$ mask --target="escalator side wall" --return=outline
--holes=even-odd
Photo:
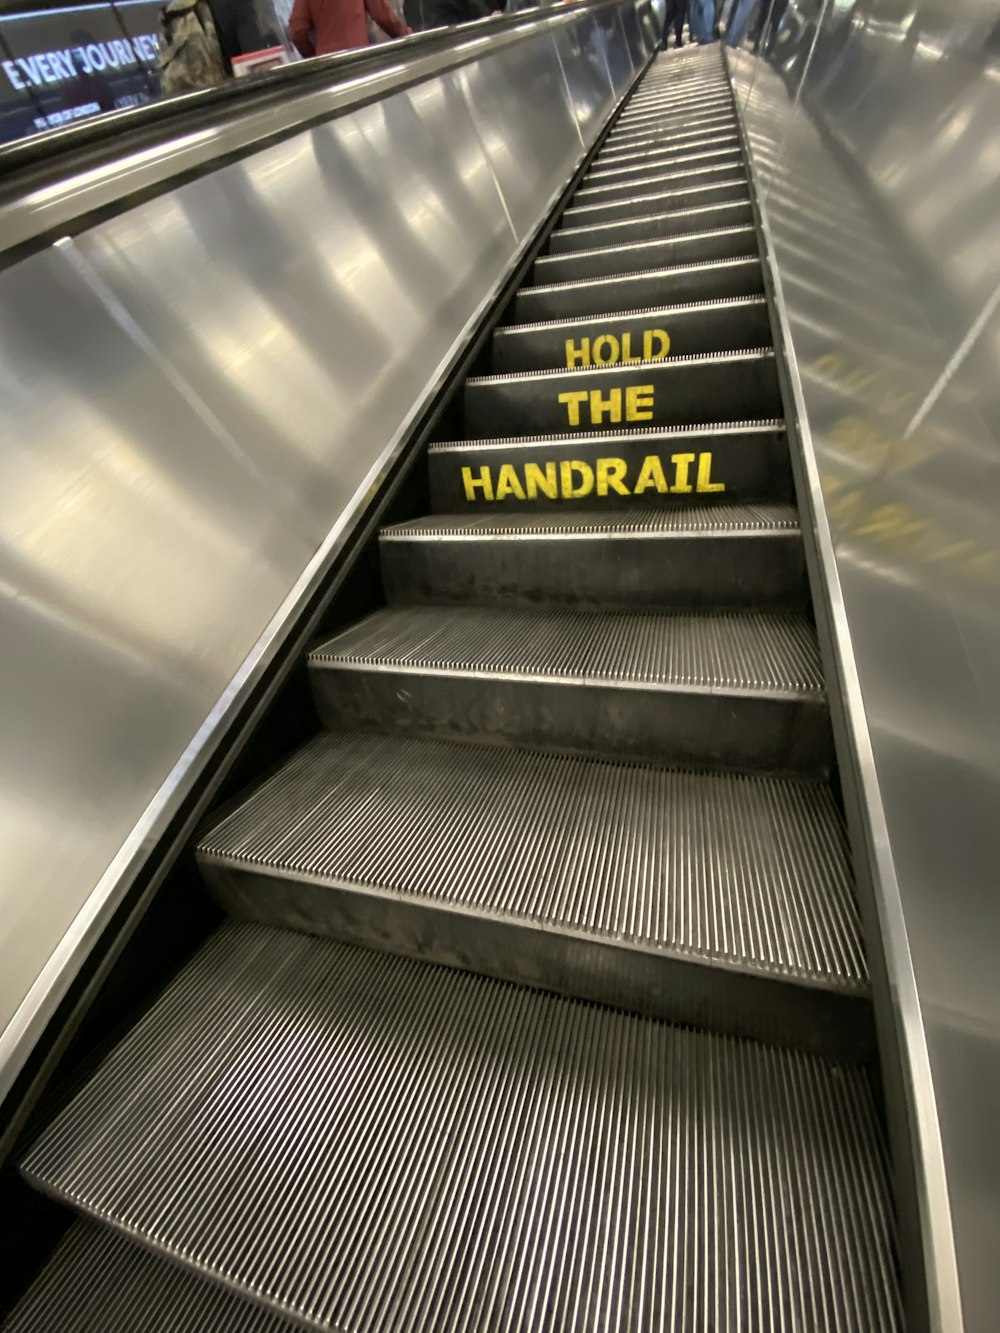
[[[4,392],[0,400],[0,562],[8,595],[0,604],[5,697],[17,702],[5,731],[4,790],[13,794],[0,834],[6,872],[0,898],[7,943],[0,957],[0,1091],[2,1096],[154,839],[181,802],[220,733],[280,647],[282,632],[345,542],[358,515],[396,463],[410,430],[439,389],[633,76],[623,32],[589,13],[563,26],[559,45],[549,30],[519,47],[538,79],[534,99],[512,96],[510,63],[493,68],[488,46],[480,61],[411,87],[181,186],[15,264],[0,276]],[[612,90],[608,69],[629,71]]]

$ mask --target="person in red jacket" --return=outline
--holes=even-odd
[[[294,0],[289,25],[289,36],[300,53],[307,58],[367,46],[369,42],[366,11],[380,28],[392,37],[404,37],[413,31],[393,10],[387,0]]]

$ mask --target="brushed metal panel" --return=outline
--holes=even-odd
[[[187,183],[8,268],[0,276],[0,692],[4,704],[0,760],[0,1090],[2,1095],[159,829],[190,787],[215,730],[238,710],[302,597],[316,585],[373,484],[389,469],[406,431],[487,305],[541,214],[611,110],[594,15],[564,15],[555,28],[578,38],[555,47],[552,30],[484,45],[477,62],[432,77]],[[533,97],[514,87],[530,75]]]
[[[499,53],[487,64],[473,64],[457,72],[472,116],[505,203],[515,235],[520,240],[537,225],[540,212],[548,205],[555,190],[563,185],[583,152],[559,57],[550,35],[546,39]]]
[[[606,61],[599,43],[598,18],[588,15],[583,17],[571,28],[563,28],[554,33],[554,42],[568,91],[571,110],[577,122],[582,142],[589,145],[614,104],[614,94]]]
[[[878,918],[900,1049],[887,1057],[902,1064],[914,1148],[931,1328],[981,1333],[995,1328],[1000,1291],[993,1238],[1000,1233],[1000,1157],[993,1146],[1000,1093],[1000,1003],[996,984],[1000,915],[996,881],[1000,852],[1000,253],[996,240],[1000,218],[1000,76],[995,8],[967,0],[955,6],[916,4],[904,13],[866,0],[852,7],[791,4],[770,48],[772,66],[743,50],[733,62],[790,341],[821,555],[825,564],[875,860]]]

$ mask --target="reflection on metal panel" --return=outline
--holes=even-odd
[[[883,841],[881,922],[916,1135],[932,1328],[995,1330],[1000,1298],[994,1240],[1000,1233],[1000,1160],[995,1147],[995,1111],[1000,1102],[1000,1004],[996,980],[1000,914],[1000,494],[1000,77],[994,7],[917,5],[893,22],[883,5],[827,6],[789,4],[779,28],[760,35],[767,62],[742,50],[734,65],[798,373],[835,598],[843,596],[842,641],[863,700],[862,740],[871,757],[869,812]]]
[[[603,34],[612,32],[611,58],[632,67],[610,14],[571,16],[461,67],[442,73],[163,194],[7,269],[0,277],[0,694],[3,702],[0,821],[0,1095],[4,1092],[142,854],[188,788],[213,731],[240,705],[299,600],[321,575],[376,480],[390,467],[406,431],[493,297],[545,207],[566,181],[613,107]]]

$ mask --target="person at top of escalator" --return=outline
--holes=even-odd
[[[297,50],[305,57],[319,56],[367,46],[370,41],[366,15],[370,16],[382,31],[391,37],[404,37],[413,30],[397,15],[386,0],[294,0],[289,25],[289,35]]]

